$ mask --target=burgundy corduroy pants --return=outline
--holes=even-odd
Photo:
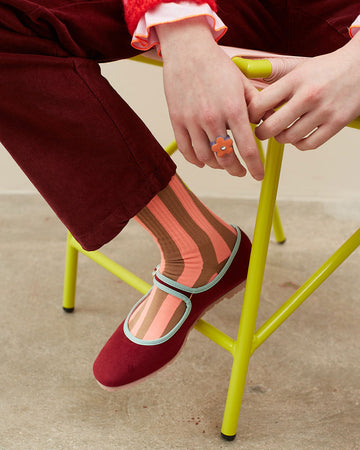
[[[80,2],[61,0],[8,0],[0,2],[0,140],[65,225],[86,250],[97,249],[118,234],[131,217],[141,210],[160,190],[166,187],[175,171],[174,164],[141,121],[101,75],[98,62],[126,58],[136,54],[130,45],[130,37],[123,19],[121,1],[84,1]]]
[[[116,236],[131,218],[145,206],[169,181],[175,171],[175,166],[143,123],[101,75],[98,63],[126,58],[135,55],[124,20],[121,0],[0,0],[0,140],[55,212],[84,248],[90,250],[96,249]],[[359,13],[360,3],[335,0],[295,1],[219,0],[219,14],[229,27],[229,31],[222,40],[221,44],[299,55],[311,56],[332,51],[348,41],[347,28]]]

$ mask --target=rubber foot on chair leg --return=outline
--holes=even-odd
[[[221,436],[224,440],[229,441],[233,441],[235,439],[236,435],[237,434],[233,435],[226,435],[221,432]]]
[[[67,313],[72,313],[74,311],[74,307],[70,308],[63,307],[63,310]]]
[[[285,239],[281,241],[276,242],[281,245],[285,243],[286,241],[286,239]]]

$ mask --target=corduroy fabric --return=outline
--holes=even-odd
[[[131,46],[120,3],[115,1],[73,3],[59,0],[51,1],[5,0],[0,5],[0,140],[65,225],[86,250],[95,250],[118,234],[130,219],[142,209],[158,192],[166,187],[176,170],[175,165],[158,143],[144,124],[102,76],[97,61],[127,58],[135,53]]]
[[[334,51],[347,43],[349,38],[348,28],[360,12],[360,1],[327,0],[242,0],[228,1],[218,0],[218,15],[229,28],[225,36],[221,39],[220,44],[283,54],[302,56],[314,56]]]

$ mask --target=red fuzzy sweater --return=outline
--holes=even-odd
[[[130,32],[132,35],[140,19],[145,13],[147,11],[161,3],[166,3],[175,2],[177,3],[181,0],[123,0],[125,13],[125,18]],[[201,4],[208,3],[211,8],[216,12],[217,9],[215,0],[191,0],[197,4]]]

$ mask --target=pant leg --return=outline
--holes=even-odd
[[[301,56],[314,56],[331,52],[345,45],[350,39],[348,28],[360,13],[360,0],[347,1],[343,0],[289,0],[289,22],[291,34],[290,37],[290,49],[291,53]]]
[[[68,13],[72,6],[67,2],[51,1],[52,6],[67,5],[56,14],[38,3],[10,0],[0,4],[0,140],[62,221],[84,248],[90,250],[96,249],[116,236],[131,218],[161,190],[166,186],[175,172],[175,166],[143,123],[101,75],[97,60],[109,60],[131,56],[129,39],[120,11],[117,19],[112,15],[115,2],[103,2],[111,7],[81,14],[81,9],[77,11],[78,15]],[[92,6],[101,2],[83,2],[78,5]],[[94,25],[91,19],[98,24],[94,37],[91,30]],[[83,26],[87,19],[90,28]]]
[[[230,46],[277,53],[284,54],[288,54],[288,23],[287,0],[217,0],[218,6],[218,14],[228,27],[228,31],[220,41],[220,44]]]
[[[329,0],[217,0],[219,8],[218,13],[229,29],[219,43],[225,45],[285,54],[301,56],[314,56],[331,52],[345,45],[349,39],[348,28],[360,12],[360,1]]]

